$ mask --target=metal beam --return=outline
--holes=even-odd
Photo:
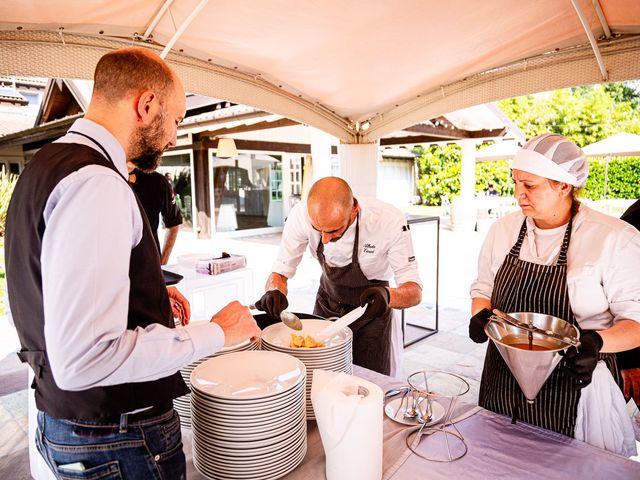
[[[158,11],[148,26],[141,38],[141,40],[146,41],[162,18],[173,2],[175,0],[165,0],[163,4]]]
[[[601,7],[599,0],[592,0],[593,5],[599,20],[603,28],[604,33],[606,38],[608,39],[612,37],[612,34]]]
[[[208,2],[208,0],[201,0],[199,3],[184,21],[177,30],[166,45],[160,55],[160,57],[164,59],[171,50],[173,46],[190,24],[200,12],[204,8]]]
[[[608,82],[608,75],[605,64],[600,51],[598,47],[597,42],[591,30],[585,15],[577,0],[571,0],[573,6],[577,14],[585,32],[587,36],[602,75],[603,82]]]

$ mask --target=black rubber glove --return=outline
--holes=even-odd
[[[483,343],[487,341],[488,337],[485,332],[484,329],[490,318],[492,314],[486,307],[477,313],[470,319],[469,328],[469,337],[476,343]]]
[[[265,312],[275,319],[279,319],[281,312],[288,307],[288,301],[285,295],[279,290],[276,289],[267,291],[255,305],[256,309],[260,310]]]
[[[364,290],[360,297],[360,307],[367,305],[367,309],[363,315],[366,318],[376,318],[384,314],[388,308],[390,299],[390,293],[387,287],[381,286],[373,286],[375,287],[370,287]]]
[[[595,330],[584,330],[580,336],[580,345],[578,348],[571,346],[564,355],[564,367],[567,372],[574,377],[576,386],[580,388],[584,388],[591,383],[593,371],[595,370],[598,360],[598,356],[603,344],[603,339]]]

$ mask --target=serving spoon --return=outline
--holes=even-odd
[[[302,323],[298,316],[291,312],[285,310],[280,313],[279,319],[288,327],[294,330],[299,331],[303,329]],[[249,305],[249,309],[258,310],[254,304]]]

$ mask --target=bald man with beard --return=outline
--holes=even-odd
[[[401,333],[393,314],[393,308],[400,309],[416,305],[421,301],[422,289],[409,230],[403,213],[394,207],[378,200],[368,198],[356,199],[347,183],[338,177],[326,177],[316,182],[310,190],[307,201],[294,206],[286,222],[278,255],[266,284],[266,292],[256,304],[257,308],[277,318],[287,306],[288,279],[293,277],[306,247],[321,265],[322,271],[313,314],[325,317],[340,317],[359,306],[367,306],[364,315],[350,326],[354,333],[353,356],[355,364],[388,375],[398,374],[401,351]],[[394,276],[397,287],[391,288],[388,281]]]
[[[210,323],[188,326],[189,304],[176,288],[164,286],[159,254],[146,216],[128,182],[128,163],[144,171],[154,171],[164,150],[176,144],[177,127],[185,113],[185,93],[177,76],[154,52],[141,48],[126,48],[105,54],[96,65],[93,97],[84,118],[76,120],[65,136],[38,151],[19,178],[8,210],[5,245],[7,279],[11,312],[21,343],[20,359],[32,367],[38,419],[36,446],[57,478],[187,478],[178,414],[173,410],[172,400],[190,392],[177,370],[225,347],[259,335],[260,331],[248,309],[235,301],[213,316]],[[174,329],[171,301],[186,311],[185,325]]]

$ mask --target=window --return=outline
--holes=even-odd
[[[156,170],[161,174],[165,175],[172,185],[174,190],[176,202],[181,211],[183,219],[181,230],[193,230],[193,206],[191,153],[172,153],[163,155],[161,166]]]
[[[242,152],[237,157],[221,159],[212,154],[211,163],[213,183],[213,195],[214,219],[217,231],[245,230],[283,225],[282,212],[282,155]]]

